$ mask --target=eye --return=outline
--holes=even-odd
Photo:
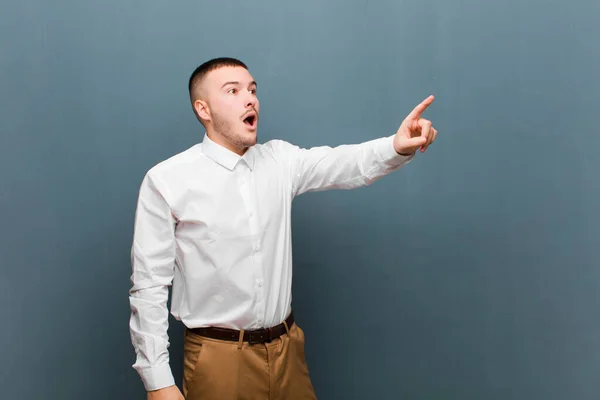
[[[233,88],[232,88],[228,90],[227,93],[232,94],[233,94],[237,93],[237,89]]]
[[[249,93],[256,94],[257,90],[256,88],[253,88],[249,90],[251,92]]]

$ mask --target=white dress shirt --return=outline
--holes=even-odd
[[[130,298],[131,313],[130,326],[131,338],[137,357],[133,366],[141,377],[147,391],[174,385],[168,354],[168,287],[172,284],[171,314],[189,328],[215,326],[248,330],[273,326],[281,323],[291,312],[292,262],[291,233],[291,208],[294,197],[306,192],[333,189],[350,189],[368,185],[406,164],[413,157],[398,155],[393,147],[393,137],[385,137],[354,145],[326,146],[303,149],[281,140],[275,140],[253,146],[242,157],[215,143],[206,134],[202,142],[160,163],[148,171],[141,185],[135,217]]]

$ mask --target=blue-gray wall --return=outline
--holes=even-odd
[[[295,275],[294,306],[307,335],[307,356],[319,399],[600,399],[600,190],[599,169],[600,134],[597,122],[600,100],[600,3],[594,0],[422,1],[194,1],[104,2],[27,0],[0,5],[0,394],[9,399],[145,399],[141,382],[131,367],[134,360],[128,329],[129,252],[137,190],[147,168],[197,142],[203,133],[188,104],[186,86],[190,71],[210,57],[228,55],[244,59],[259,82],[262,107],[261,142],[277,136],[303,146],[359,142],[395,132],[405,115],[431,92],[438,98],[427,114],[441,132],[435,144],[405,169],[364,190],[307,194],[296,201],[294,212]],[[171,331],[173,367],[179,381],[181,374],[181,325],[173,325]]]

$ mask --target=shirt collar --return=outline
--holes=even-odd
[[[202,144],[202,152],[209,158],[230,170],[234,169],[240,160],[243,160],[252,171],[254,167],[254,151],[253,147],[248,148],[243,157],[227,149],[213,141],[205,134]]]

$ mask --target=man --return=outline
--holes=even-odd
[[[137,358],[134,367],[141,377],[150,399],[234,399],[316,399],[304,355],[304,334],[294,321],[291,306],[292,263],[291,242],[291,207],[294,197],[306,192],[334,189],[350,189],[368,185],[401,167],[411,160],[417,150],[424,152],[435,139],[438,132],[420,115],[433,101],[432,95],[415,108],[402,123],[396,134],[356,145],[302,149],[279,139],[257,145],[257,130],[260,114],[255,82],[245,64],[236,59],[221,58],[208,61],[196,69],[189,80],[189,93],[194,112],[206,131],[203,141],[148,170],[141,185],[136,213],[132,251],[132,274],[130,331]],[[185,325],[183,395],[176,386],[169,366],[167,288],[172,284],[171,313]]]

